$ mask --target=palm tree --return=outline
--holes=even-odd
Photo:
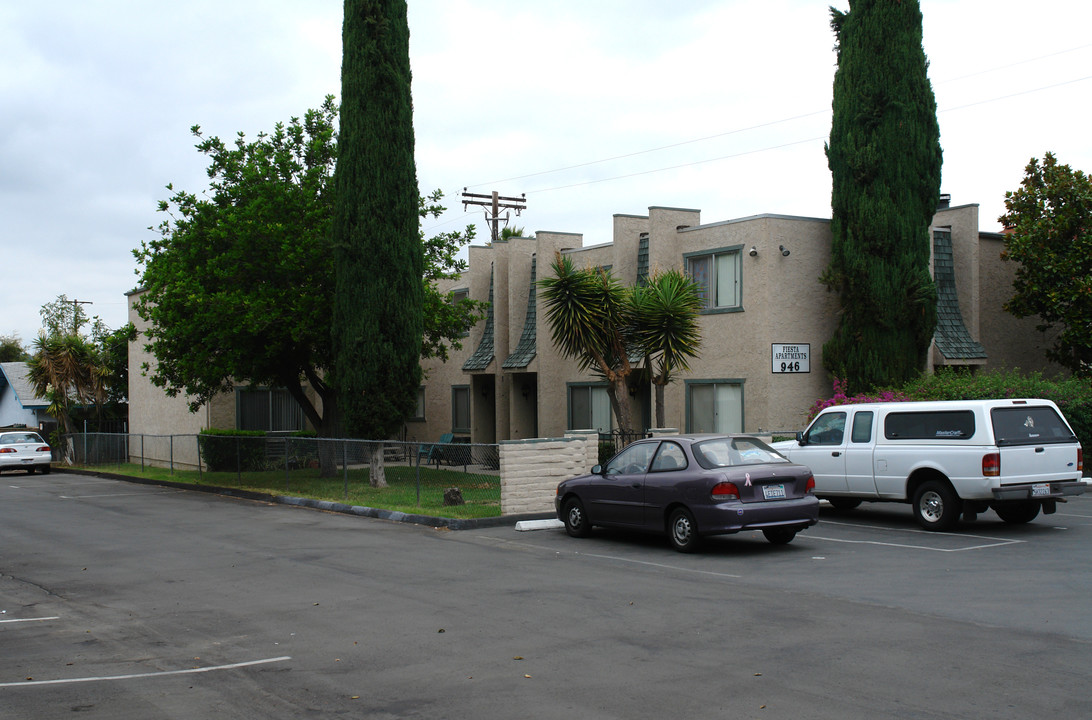
[[[664,387],[671,381],[675,370],[689,371],[689,359],[697,357],[701,339],[698,317],[701,307],[700,286],[677,268],[652,274],[645,285],[635,287],[632,292],[633,320],[632,336],[635,343],[643,351],[646,366],[656,393],[656,427],[665,427]]]
[[[633,291],[622,286],[604,268],[576,268],[571,258],[558,252],[552,265],[553,276],[539,280],[540,296],[544,303],[553,341],[565,358],[576,359],[582,371],[591,370],[607,379],[610,402],[620,431],[629,432],[633,430],[627,382],[634,369],[629,360],[630,335],[632,308],[630,297]]]
[[[77,334],[55,334],[47,336],[42,334],[35,341],[35,354],[28,362],[30,380],[37,395],[48,398],[51,403],[47,411],[62,423],[65,433],[73,432],[70,410],[72,405],[102,404],[106,398],[106,379],[108,371],[96,346],[89,340]]]

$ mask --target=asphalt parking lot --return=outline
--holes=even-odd
[[[713,718],[1088,718],[1092,659],[1091,578],[1087,558],[1092,536],[1092,499],[1080,497],[1025,526],[1006,526],[990,513],[946,535],[919,531],[906,506],[876,505],[850,513],[823,512],[820,523],[783,548],[769,544],[757,533],[714,539],[699,556],[678,555],[660,538],[606,531],[579,541],[556,529],[520,533],[509,527],[449,531],[71,474],[28,475],[0,474],[0,718],[276,718],[327,717],[412,718]]]

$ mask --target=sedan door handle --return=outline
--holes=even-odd
[[[632,482],[632,487],[636,489],[640,489],[641,485],[641,483],[635,482],[633,484]]]

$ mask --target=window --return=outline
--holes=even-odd
[[[854,443],[867,443],[871,441],[872,431],[873,412],[869,411],[862,411],[856,413],[853,419],[851,441]]]
[[[471,418],[470,405],[471,393],[470,386],[466,385],[452,386],[452,432],[468,433],[471,432]]]
[[[700,286],[703,309],[707,311],[742,310],[741,246],[731,248],[727,248],[702,254],[689,254],[684,256],[687,263],[687,271],[691,278]]]
[[[1075,442],[1075,437],[1063,420],[1054,409],[1048,406],[1026,406],[1010,408],[996,408],[990,413],[996,441],[999,446],[1025,444],[1070,443]]]
[[[570,384],[568,388],[568,429],[587,429],[608,430],[612,428],[610,399],[605,385],[580,384]]]
[[[885,420],[885,435],[886,439],[903,440],[922,439],[957,440],[970,438],[975,432],[974,412],[967,411],[912,412],[890,413]]]
[[[687,468],[688,464],[685,454],[680,446],[673,442],[665,442],[661,444],[660,449],[656,456],[651,468],[653,472],[678,470]]]
[[[238,430],[261,431],[296,431],[304,429],[304,419],[302,409],[286,389],[260,389],[236,388],[236,424]]]
[[[646,473],[653,455],[658,447],[658,443],[634,443],[610,460],[604,470],[604,475],[611,475],[622,474],[629,475]]]
[[[469,289],[463,288],[451,290],[449,297],[452,305],[457,305],[461,302],[469,299]],[[465,337],[469,336],[469,332],[463,332],[460,337]]]
[[[743,424],[743,388],[741,382],[725,381],[687,381],[688,391],[687,401],[688,407],[687,432],[697,433],[725,433],[742,432]]]
[[[819,416],[808,430],[806,434],[807,443],[813,445],[831,445],[835,446],[842,445],[844,440],[844,433],[847,416],[846,412],[831,412]]]
[[[425,421],[425,390],[424,386],[420,386],[418,390],[416,407],[413,416],[407,419],[410,421]]]

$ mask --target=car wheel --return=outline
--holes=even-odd
[[[933,480],[923,483],[916,491],[913,498],[913,508],[915,519],[922,528],[933,531],[941,531],[950,529],[957,523],[962,513],[962,503],[950,486],[946,482]]]
[[[698,534],[698,527],[691,513],[687,509],[679,507],[675,509],[670,516],[668,527],[668,535],[673,547],[679,552],[690,553],[697,550],[701,540]]]
[[[51,471],[51,466],[49,465],[39,466],[39,471],[43,474],[49,474]]]
[[[34,474],[35,470],[35,466],[30,466],[28,467],[27,468],[27,474],[29,475]]]
[[[833,508],[839,511],[847,511],[852,510],[860,506],[862,502],[860,499],[839,497],[837,498],[827,498]]]
[[[790,543],[795,537],[797,533],[797,529],[785,528],[768,528],[761,530],[769,543],[776,545],[784,545]]]
[[[579,538],[588,537],[591,533],[591,527],[581,501],[577,498],[573,497],[566,501],[563,507],[563,520],[567,532],[570,536]]]
[[[1021,524],[1029,522],[1035,518],[1039,514],[1041,506],[1039,502],[1023,501],[1015,501],[1013,502],[1001,502],[993,505],[993,509],[1004,522],[1012,524]]]

